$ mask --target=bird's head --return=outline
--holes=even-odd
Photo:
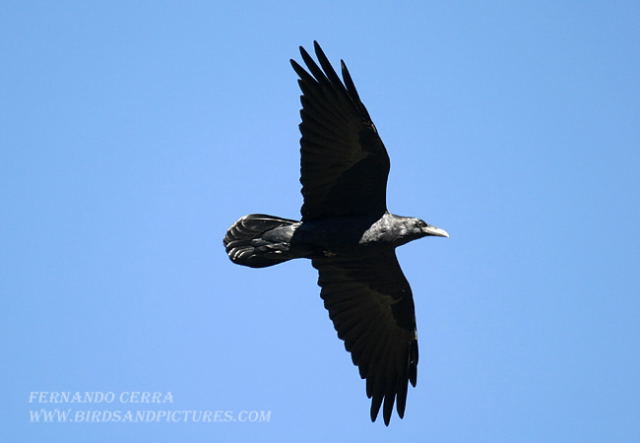
[[[426,236],[432,236],[449,237],[449,234],[445,230],[429,224],[420,219],[414,218],[410,221],[409,228],[412,235],[416,238],[420,238]]]
[[[417,218],[392,215],[388,215],[394,219],[391,223],[393,227],[390,231],[392,237],[392,242],[398,246],[423,237],[430,236],[449,237],[449,234],[445,230],[429,224],[422,220]]]

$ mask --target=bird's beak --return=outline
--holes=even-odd
[[[426,235],[432,236],[449,237],[449,234],[443,229],[431,225],[427,225],[426,227],[422,229],[423,233]]]

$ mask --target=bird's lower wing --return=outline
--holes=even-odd
[[[337,256],[313,259],[313,265],[319,272],[319,283],[323,300],[340,338],[344,340],[346,349],[351,353],[354,364],[358,366],[361,377],[366,379],[366,395],[372,399],[370,419],[375,420],[382,404],[384,421],[388,426],[395,400],[398,414],[402,418],[405,410],[408,382],[415,386],[417,373],[418,351],[415,322],[414,306],[410,287],[402,272],[394,250],[372,254],[344,257]]]

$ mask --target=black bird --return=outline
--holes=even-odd
[[[296,258],[309,258],[319,273],[318,284],[321,288],[321,297],[338,334],[366,383],[366,395],[371,399],[370,420],[375,421],[382,403],[384,422],[388,426],[395,401],[399,417],[404,417],[409,380],[415,388],[417,375],[418,352],[414,306],[411,290],[396,257],[395,248],[408,242],[426,236],[448,237],[447,232],[416,218],[393,215],[387,210],[386,188],[390,162],[386,149],[365,107],[360,99],[345,63],[341,60],[342,82],[318,44],[314,42],[315,51],[320,67],[301,46],[300,51],[308,72],[292,59],[291,65],[300,78],[298,82],[301,89],[301,181],[304,201],[300,221],[259,214],[253,214],[242,217],[230,227],[223,240],[227,254],[234,263],[255,268],[267,267]]]

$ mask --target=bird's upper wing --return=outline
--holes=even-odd
[[[300,78],[298,82],[302,91],[301,101],[302,105],[300,130],[302,134],[301,143],[301,180],[304,202],[301,210],[303,221],[331,216],[382,215],[386,209],[386,186],[390,164],[388,154],[366,109],[361,101],[345,64],[341,61],[343,81],[341,81],[317,42],[313,43],[320,67],[301,46],[300,51],[309,73],[292,59],[291,64]]]
[[[346,349],[351,352],[353,363],[359,367],[360,376],[366,379],[367,397],[372,398],[371,418],[374,422],[384,400],[383,419],[388,426],[395,399],[399,416],[403,418],[406,402],[408,382],[416,386],[418,354],[414,306],[411,290],[396,258],[395,251],[389,251],[351,257],[330,257],[313,259],[313,265],[319,272],[318,284],[322,287],[321,296],[340,338],[344,340]]]

